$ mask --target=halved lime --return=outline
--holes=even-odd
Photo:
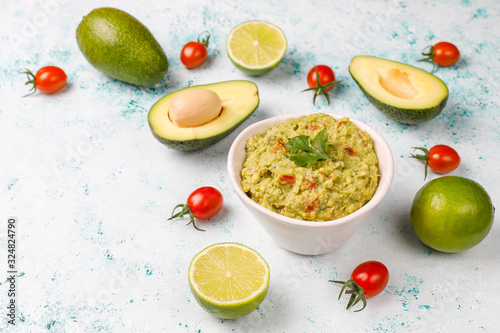
[[[229,57],[236,67],[243,71],[245,74],[256,76],[264,74],[276,67],[284,56],[287,48],[287,41],[283,31],[274,25],[264,21],[248,21],[240,24],[231,31],[228,37],[226,46]]]
[[[270,275],[269,267],[265,260],[253,249],[237,243],[218,243],[205,248],[193,258],[189,268],[189,281],[192,293],[199,304],[208,312],[217,317],[228,319],[234,319],[248,314],[257,308],[264,299],[267,293]]]

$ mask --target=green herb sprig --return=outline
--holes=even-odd
[[[303,167],[310,167],[320,160],[332,160],[333,158],[327,153],[328,143],[328,135],[325,128],[316,135],[316,136],[312,142],[312,147],[310,143],[310,137],[305,135],[300,135],[290,139],[286,144],[286,152],[294,154],[288,157],[296,164]]]

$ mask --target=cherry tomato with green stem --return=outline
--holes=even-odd
[[[347,281],[342,281],[330,280],[330,282],[338,283],[343,285],[339,295],[339,300],[345,290],[347,289],[346,293],[351,295],[348,303],[346,309],[351,308],[362,300],[363,307],[353,312],[362,311],[366,306],[366,298],[375,296],[381,293],[387,285],[389,280],[389,271],[385,265],[378,261],[367,261],[357,266],[353,271],[351,275],[351,279]]]
[[[38,90],[46,94],[51,94],[56,92],[62,89],[66,85],[67,81],[67,76],[61,68],[53,66],[47,66],[38,70],[36,74],[33,74],[30,70],[26,69],[21,74],[26,74],[29,80],[24,84],[28,85],[32,85],[31,92],[24,96],[32,95]]]
[[[424,153],[420,155],[411,154],[410,157],[415,158],[425,163],[425,175],[424,180],[426,179],[428,172],[428,166],[433,171],[440,174],[448,173],[456,169],[460,164],[461,160],[459,155],[456,150],[446,145],[436,145],[428,150],[423,147],[412,147],[416,150],[420,150]]]
[[[192,41],[186,44],[183,48],[180,55],[181,62],[188,68],[195,68],[201,66],[206,60],[208,56],[207,48],[209,44],[209,40],[210,36],[209,32],[206,31],[200,34],[196,42]]]
[[[440,42],[432,46],[427,47],[422,54],[424,58],[418,61],[424,61],[433,63],[433,68],[432,72],[434,72],[436,64],[441,67],[445,67],[450,66],[458,62],[460,58],[460,53],[458,49],[455,45],[448,42]]]
[[[342,81],[336,81],[334,72],[329,66],[325,65],[317,65],[310,69],[307,76],[307,83],[310,88],[303,90],[304,91],[308,91],[313,90],[315,93],[313,99],[313,104],[315,104],[316,96],[323,94],[327,100],[328,104],[330,104],[330,99],[328,93],[335,85]]]
[[[194,221],[194,218],[201,219],[208,219],[218,213],[222,207],[223,203],[223,195],[216,189],[210,186],[206,186],[197,189],[190,194],[187,200],[186,204],[180,204],[175,207],[170,218],[167,220],[171,220],[178,217],[182,217],[187,214],[190,216],[190,222],[186,225],[192,224],[194,228],[200,231],[206,231],[197,227]],[[178,208],[182,208],[179,213],[175,214],[175,212]]]

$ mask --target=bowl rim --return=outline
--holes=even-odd
[[[387,193],[390,187],[394,173],[394,164],[393,155],[389,145],[379,132],[370,126],[358,120],[345,116],[323,112],[310,112],[303,113],[283,115],[267,118],[250,125],[246,128],[236,137],[231,146],[228,155],[228,161],[227,165],[230,181],[238,197],[247,205],[278,222],[299,227],[320,228],[349,223],[356,218],[368,213],[372,210],[380,203]],[[383,154],[385,158],[383,164],[384,173],[382,171],[377,189],[373,197],[363,206],[354,212],[341,218],[327,221],[313,221],[301,220],[285,216],[267,209],[254,201],[246,195],[241,186],[241,176],[236,172],[241,172],[242,165],[235,169],[234,159],[237,148],[242,147],[244,148],[248,139],[259,133],[264,133],[273,126],[282,122],[290,118],[295,118],[318,113],[324,113],[337,119],[342,118],[347,118],[359,128],[367,132],[372,138],[379,163],[379,171],[381,168],[381,155]]]

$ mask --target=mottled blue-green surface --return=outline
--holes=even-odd
[[[467,252],[449,255],[433,251],[417,241],[408,218],[413,195],[424,183],[423,164],[408,158],[414,146],[452,145],[462,155],[462,165],[451,174],[472,178],[484,186],[497,206],[500,202],[500,137],[499,112],[500,7],[496,1],[333,1],[321,0],[305,2],[224,0],[220,1],[96,1],[76,2],[49,0],[0,1],[0,72],[0,250],[0,276],[6,272],[6,219],[10,215],[18,216],[18,263],[23,275],[18,278],[18,332],[370,332],[499,332],[500,227],[497,220],[485,241]],[[238,199],[227,180],[226,158],[231,142],[244,127],[273,115],[319,111],[344,115],[366,122],[382,133],[391,147],[395,158],[395,176],[389,194],[352,239],[338,251],[317,257],[298,256],[275,245]],[[166,149],[151,136],[146,117],[150,107],[161,97],[182,87],[233,79],[250,79],[259,86],[261,101],[259,108],[242,126],[218,144],[200,151],[187,153]],[[347,69],[353,55],[381,56],[431,70],[431,64],[418,62],[422,49],[441,40],[457,44],[463,57],[456,65],[435,72],[451,89],[448,104],[440,115],[426,124],[410,126],[396,123],[372,107],[350,77]],[[169,56],[170,70],[164,80],[152,88],[140,88],[110,79],[92,68],[79,52],[74,31],[84,15],[102,5],[120,8],[135,16],[149,28]],[[261,252],[271,267],[271,283],[267,298],[255,312],[237,320],[220,320],[203,311],[192,297],[186,275],[191,258],[204,247],[222,241],[238,241]],[[288,38],[288,50],[281,64],[266,76],[251,78],[238,71],[226,56],[225,41],[230,30],[240,22],[255,19],[266,20],[280,26]],[[348,279],[353,267],[366,260],[382,260],[390,270],[390,281],[383,293],[369,300],[367,308],[359,314],[344,310],[348,299],[336,300],[340,289],[328,279]],[[203,184],[217,187],[226,199],[221,213],[199,225],[207,232],[198,232],[183,220],[167,221],[174,206],[185,201],[188,195]],[[28,90],[18,69],[29,68],[34,71],[46,65],[58,65],[68,73],[69,84],[61,93],[21,98]],[[307,71],[316,64],[331,65],[341,83],[330,93],[332,102],[329,106],[321,96],[313,107],[311,93],[300,93],[306,86]],[[210,30],[209,60],[201,67],[190,71],[179,62],[180,48],[204,30]],[[0,308],[6,311],[7,283],[0,284]],[[2,313],[0,331],[14,331]],[[432,172],[426,181],[438,176]]]

